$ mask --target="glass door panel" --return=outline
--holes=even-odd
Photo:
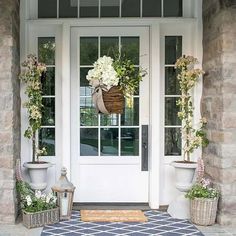
[[[139,47],[140,49],[139,37],[125,37],[121,36],[115,37],[110,36],[106,37],[80,37],[80,108],[80,156],[139,156],[139,150],[139,95],[135,94],[134,98],[126,98],[124,112],[122,115],[114,114],[107,115],[103,114],[97,114],[92,101],[91,94],[92,96],[92,91],[86,78],[89,69],[93,68],[93,63],[100,57],[105,55],[114,58],[118,53],[133,61],[138,70],[139,64]]]

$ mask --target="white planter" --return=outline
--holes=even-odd
[[[30,185],[32,189],[37,190],[42,190],[46,189],[47,185],[47,169],[53,165],[50,163],[44,162],[46,163],[24,163],[23,166],[27,168],[29,173],[30,179]]]
[[[197,163],[190,163],[176,162],[172,162],[171,165],[176,168],[175,169],[175,181],[176,181],[175,185],[177,189],[181,192],[182,192],[175,200],[170,203],[167,211],[172,217],[180,219],[189,219],[190,217],[190,202],[189,200],[185,198],[185,192],[186,192],[192,187],[195,171],[197,167]]]
[[[197,167],[197,163],[193,162],[193,163],[172,162],[171,164],[174,168],[175,166],[175,181],[176,181],[175,185],[178,190],[182,192],[184,192],[188,191],[191,187],[193,182],[195,171]]]

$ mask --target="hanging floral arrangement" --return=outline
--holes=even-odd
[[[93,101],[95,105],[97,111],[105,114],[116,113],[122,113],[124,106],[124,97],[130,97],[138,90],[140,81],[142,81],[142,78],[146,75],[146,71],[140,68],[135,67],[134,63],[130,60],[119,55],[114,59],[108,56],[101,57],[93,64],[94,68],[88,71],[86,78],[93,89]]]

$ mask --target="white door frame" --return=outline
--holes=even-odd
[[[57,58],[60,54],[61,61],[59,64],[60,69],[58,78],[61,82],[61,103],[60,108],[61,118],[61,124],[57,127],[61,129],[60,141],[61,155],[57,157],[56,179],[58,178],[61,166],[67,167],[68,171],[68,177],[70,178],[71,161],[70,160],[70,108],[68,105],[70,102],[70,28],[74,26],[79,27],[102,26],[150,26],[150,32],[150,100],[150,145],[149,156],[150,166],[149,189],[149,204],[152,209],[157,209],[162,202],[160,198],[161,192],[160,182],[163,182],[163,176],[161,172],[164,163],[163,140],[163,118],[159,115],[163,108],[162,100],[161,96],[156,95],[161,92],[161,80],[164,76],[161,72],[162,63],[161,56],[161,32],[168,27],[179,26],[175,28],[180,28],[179,33],[187,29],[192,39],[196,39],[191,44],[191,51],[184,51],[193,55],[199,58],[201,64],[202,54],[201,34],[202,36],[201,11],[200,9],[198,18],[178,18],[167,19],[163,18],[143,19],[98,19],[59,19],[49,20],[45,19],[31,20],[24,18],[21,22],[21,34],[23,39],[21,42],[21,62],[25,59],[26,54],[32,53],[28,46],[32,39],[31,34],[32,28],[37,32],[37,27],[53,27],[58,28],[57,38],[60,43],[56,50]],[[29,150],[29,143],[26,143],[22,134],[22,156],[27,155],[23,158],[28,159],[28,155],[25,150]],[[195,92],[195,103],[199,106],[201,91],[201,83]],[[26,6],[22,4],[20,8],[25,7],[22,11],[21,15],[28,16],[24,13]],[[22,118],[22,130],[26,121]]]

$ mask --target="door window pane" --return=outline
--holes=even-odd
[[[97,156],[98,154],[98,129],[96,128],[81,128],[80,131],[80,155],[83,156]]]
[[[121,11],[122,17],[139,17],[140,15],[140,0],[121,0],[121,5],[122,3],[121,7],[122,7]]]
[[[139,128],[122,128],[121,131],[121,155],[124,156],[138,156],[139,154]]]
[[[171,65],[175,64],[176,60],[182,55],[182,36],[166,36],[165,39],[165,64],[167,65]]]
[[[101,56],[105,55],[114,58],[114,57],[118,51],[119,49],[119,38],[117,37],[101,37],[100,40],[101,45],[100,46],[100,51],[101,49],[100,56]]]
[[[96,37],[81,37],[80,40],[80,65],[93,65],[93,64],[98,58],[98,38]]]
[[[89,70],[92,69],[91,67],[89,68],[80,68],[80,95],[83,96],[91,96],[92,94],[92,89],[89,85],[89,81],[86,79],[86,75],[87,75]]]
[[[142,11],[143,17],[161,17],[161,0],[144,0],[142,1],[143,7]]]
[[[47,65],[55,65],[55,38],[53,37],[39,37],[38,40],[38,58],[39,62],[44,63]]]
[[[179,110],[179,108],[176,104],[176,101],[180,98],[172,97],[168,97],[166,98],[165,99],[165,125],[181,125],[181,121],[178,117],[177,114]]]
[[[54,126],[55,124],[55,98],[47,98],[49,97],[45,98],[45,96],[42,101],[43,101],[43,106],[44,104],[42,115],[42,125],[45,126]]]
[[[53,128],[41,128],[39,131],[39,148],[45,147],[47,152],[46,156],[55,156],[55,129]]]
[[[118,156],[118,129],[116,128],[102,128],[101,131],[101,156]]]
[[[119,122],[119,118],[118,114],[112,114],[106,115],[104,114],[100,114],[100,120],[101,126],[116,126],[120,123],[117,122]]]
[[[94,126],[98,125],[98,116],[92,101],[92,98],[90,97],[81,97],[80,100],[80,125],[83,126]]]
[[[57,0],[38,0],[38,18],[57,18]]]
[[[132,98],[126,98],[125,101],[125,108],[124,112],[121,117],[121,125],[128,126],[138,126],[139,124],[139,98],[135,98],[131,97]]]
[[[59,3],[59,17],[62,18],[71,18],[75,17],[76,19],[77,15],[77,11],[78,13],[77,6],[77,0],[60,0]]]
[[[101,0],[101,17],[118,17],[119,15],[119,8],[120,0]]]
[[[182,0],[164,0],[164,17],[181,17],[182,15],[183,10],[181,9],[183,9],[182,4]]]
[[[165,155],[168,156],[174,155],[175,156],[180,156],[181,154],[181,129],[179,128],[165,128]]]
[[[177,70],[173,67],[166,67],[165,70],[165,94],[168,95],[179,95],[180,93],[179,80],[178,82],[177,75]]]
[[[42,87],[43,95],[55,95],[55,68],[53,67],[47,67],[46,76],[42,81]]]
[[[80,17],[98,17],[98,0],[80,0],[80,12],[79,10]]]
[[[121,37],[121,51],[122,55],[123,55],[130,60],[136,65],[139,65],[139,37]]]

